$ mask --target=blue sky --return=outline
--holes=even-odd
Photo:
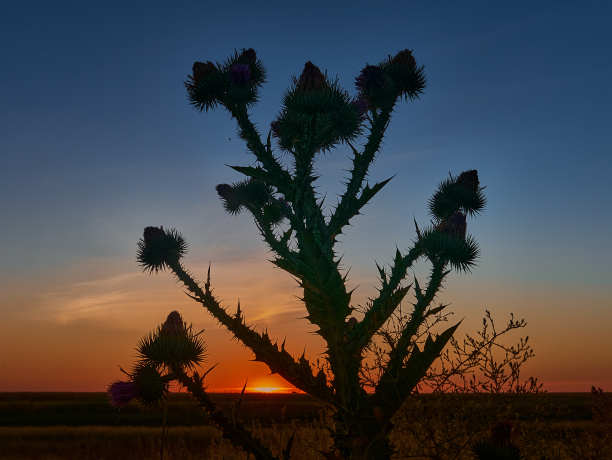
[[[612,98],[609,20],[612,10],[608,2],[449,2],[376,2],[310,2],[294,8],[291,3],[130,2],[129,6],[108,1],[91,6],[83,2],[15,3],[3,7],[0,34],[3,45],[0,93],[0,213],[1,284],[7,294],[0,308],[10,314],[33,308],[32,291],[11,292],[35,280],[42,291],[69,282],[68,272],[87,280],[86,266],[102,278],[137,271],[134,246],[145,225],[177,226],[192,245],[195,263],[219,260],[235,261],[266,253],[248,216],[226,217],[213,186],[240,178],[224,164],[249,164],[251,160],[227,112],[197,113],[188,105],[183,84],[194,60],[222,61],[236,49],[254,47],[268,71],[268,80],[251,115],[264,136],[279,110],[281,98],[292,77],[310,60],[339,80],[354,95],[354,79],[366,63],[375,63],[405,48],[413,49],[417,61],[425,66],[429,85],[419,102],[399,104],[370,177],[373,181],[397,174],[344,239],[342,248],[357,285],[374,286],[375,261],[389,263],[396,247],[406,248],[414,236],[412,219],[427,223],[426,200],[448,172],[478,169],[490,203],[482,216],[468,223],[470,232],[481,242],[482,255],[479,267],[470,276],[456,275],[457,285],[495,286],[496,297],[503,291],[548,292],[553,299],[567,291],[595,296],[586,307],[591,322],[610,317],[612,195],[610,191]],[[331,205],[349,161],[348,149],[342,146],[319,161],[320,184]],[[554,301],[524,309],[555,315]],[[479,304],[495,302],[495,296],[473,301]]]

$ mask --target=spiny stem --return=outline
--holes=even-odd
[[[255,456],[256,460],[281,460],[275,456],[257,439],[240,424],[235,424],[222,413],[214,404],[204,389],[201,382],[189,376],[180,368],[173,368],[172,371],[180,383],[184,386],[206,411],[214,422],[222,429],[223,436],[228,439],[233,443],[243,448],[246,452],[251,453]]]
[[[332,403],[332,393],[326,384],[314,376],[307,361],[305,360],[306,365],[296,362],[287,351],[283,349],[279,350],[277,345],[272,344],[267,334],[259,334],[245,324],[243,319],[228,314],[211,293],[210,286],[210,277],[208,277],[203,291],[178,261],[171,265],[171,268],[179,280],[194,294],[189,296],[200,303],[222,324],[238,339],[254,353],[256,360],[266,363],[273,373],[277,373],[298,388],[310,394],[327,403]]]

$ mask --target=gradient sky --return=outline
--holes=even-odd
[[[178,228],[191,245],[186,264],[202,276],[211,260],[215,293],[229,306],[240,298],[248,321],[287,341],[288,350],[317,358],[322,346],[305,319],[294,280],[265,261],[269,255],[248,215],[226,216],[214,190],[216,184],[240,179],[224,164],[248,164],[252,161],[227,111],[199,114],[188,105],[183,84],[194,60],[222,61],[236,49],[254,47],[269,73],[252,116],[263,135],[279,111],[281,98],[291,79],[309,59],[355,95],[354,79],[366,63],[374,64],[404,48],[412,48],[418,62],[425,65],[429,85],[419,102],[399,104],[370,177],[375,181],[397,174],[351,228],[341,243],[357,303],[363,303],[376,287],[375,261],[389,264],[397,246],[407,248],[414,237],[413,217],[427,224],[426,200],[446,174],[477,168],[489,199],[485,214],[467,224],[483,250],[480,263],[471,275],[453,275],[440,296],[464,322],[458,336],[475,330],[486,307],[502,323],[511,311],[529,321],[526,331],[537,354],[525,369],[554,391],[587,391],[592,383],[612,390],[611,173],[612,70],[609,2],[435,2],[338,2],[309,2],[295,8],[286,2],[175,2],[21,2],[3,6],[1,16],[0,127],[0,391],[32,390],[99,391],[121,376],[117,365],[130,366],[138,338],[177,308],[197,328],[206,328],[210,364],[221,362],[210,378],[210,388],[240,387],[248,376],[250,386],[286,385],[257,362],[188,297],[168,274],[149,276],[140,271],[135,260],[136,242],[147,224]],[[333,204],[349,161],[348,148],[341,146],[318,162],[321,189]]]

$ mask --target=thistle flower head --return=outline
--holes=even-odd
[[[389,59],[381,65],[392,81],[395,88],[399,95],[403,96],[408,99],[415,99],[422,93],[426,85],[426,81],[422,67],[418,67],[411,50],[405,49],[397,53],[392,59],[389,55]]]
[[[122,407],[126,405],[133,399],[138,397],[139,393],[137,385],[133,382],[117,381],[109,386],[107,392],[111,404],[115,407]]]
[[[249,83],[251,76],[251,71],[248,64],[240,63],[236,63],[231,66],[230,71],[230,78],[233,83],[239,85],[243,85]]]
[[[138,243],[137,260],[145,271],[156,272],[162,270],[179,261],[186,252],[187,245],[182,236],[175,229],[165,230],[161,227],[155,227],[152,226],[144,228],[143,237]]]
[[[479,189],[479,182],[477,170],[468,170],[470,171],[465,171],[460,174],[457,179],[456,183],[468,189],[475,193],[477,193]]]
[[[182,317],[178,311],[172,311],[168,316],[166,320],[163,324],[161,328],[161,334],[172,335],[177,335],[184,334],[186,329]]]
[[[247,180],[235,183],[231,185],[227,184],[219,184],[216,188],[218,195],[222,198],[224,206],[227,212],[231,214],[238,214],[242,211],[243,207],[260,209],[267,204],[271,197],[271,192],[270,187],[260,180],[248,179]]]
[[[306,63],[297,83],[296,89],[304,92],[309,91],[322,89],[327,86],[326,78],[317,66],[316,66],[309,61]]]
[[[136,349],[140,358],[141,367],[148,366],[156,369],[164,366],[170,369],[175,367],[184,368],[190,368],[202,362],[205,356],[206,347],[203,339],[199,333],[194,333],[191,325],[187,325],[178,311],[173,311],[168,316],[165,322],[154,331],[141,338]]]
[[[438,259],[450,264],[452,268],[459,271],[468,272],[475,265],[479,255],[479,248],[472,236],[466,234],[466,229],[465,214],[457,212],[452,215],[444,219],[437,225],[421,231],[418,241],[425,255],[432,260]]]
[[[216,186],[216,190],[219,196],[225,199],[227,199],[230,195],[232,191],[232,187],[228,184],[219,184]]]
[[[222,98],[225,91],[225,78],[216,65],[210,61],[205,62],[194,62],[192,69],[192,75],[189,75],[185,83],[190,103],[199,110],[208,110],[216,107]]]
[[[379,66],[368,65],[363,68],[360,74],[356,79],[355,84],[358,90],[363,94],[367,94],[378,89],[382,89],[385,85],[384,72]]]
[[[208,76],[213,74],[218,71],[214,63],[210,61],[204,62],[206,63],[196,61],[193,65],[192,70],[192,80],[196,85],[202,82],[204,78]]]
[[[402,69],[409,70],[414,70],[416,67],[416,61],[412,54],[412,51],[408,49],[404,49],[396,54],[391,61],[392,65]]]
[[[138,389],[138,399],[147,405],[152,405],[162,400],[166,396],[168,391],[167,386],[167,382],[161,375],[155,366],[145,365],[137,368],[133,377],[134,383]]]
[[[458,210],[469,215],[474,215],[480,212],[486,204],[486,199],[481,188],[479,183],[478,174],[476,170],[463,171],[457,178],[452,176],[441,183],[436,191],[429,201],[429,206],[431,214],[438,220],[445,220]]]
[[[238,62],[253,65],[255,65],[257,58],[257,56],[255,50],[251,48],[247,49],[244,49],[238,58]]]

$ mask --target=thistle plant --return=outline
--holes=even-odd
[[[123,407],[132,400],[136,400],[148,406],[158,405],[164,401],[168,394],[169,383],[174,379],[174,370],[179,369],[191,369],[200,364],[204,358],[205,350],[205,345],[199,334],[194,332],[192,327],[185,324],[178,312],[171,312],[164,324],[140,340],[137,347],[138,359],[129,372],[121,369],[128,378],[128,381],[118,381],[109,386],[108,393],[111,404],[116,407]]]
[[[228,214],[249,213],[273,255],[272,263],[298,280],[307,317],[326,344],[325,357],[330,373],[316,369],[304,355],[296,358],[286,351],[285,344],[273,343],[267,332],[262,333],[247,325],[240,306],[234,314],[220,304],[211,287],[210,265],[205,285],[199,284],[183,264],[186,244],[178,231],[147,226],[138,247],[138,261],[147,272],[170,270],[187,289],[188,294],[254,353],[255,358],[298,388],[334,408],[333,451],[327,453],[329,458],[388,459],[393,450],[387,438],[392,426],[391,419],[419,383],[460,324],[455,324],[437,335],[430,334],[420,348],[411,340],[423,322],[446,307],[431,305],[451,270],[469,271],[476,262],[479,247],[467,231],[467,219],[484,209],[485,199],[476,169],[450,176],[439,185],[428,205],[433,220],[421,228],[415,222],[416,238],[405,252],[397,248],[390,268],[377,266],[380,278],[377,295],[370,299],[361,315],[351,301],[353,292],[347,288],[347,274],[340,266],[341,255],[337,251],[338,238],[367,203],[392,179],[388,178],[372,185],[367,180],[368,172],[378,153],[396,103],[418,99],[425,87],[424,67],[418,65],[410,50],[403,50],[375,65],[366,65],[355,80],[357,95],[352,97],[311,62],[307,62],[284,96],[281,111],[270,126],[265,144],[249,116],[249,109],[258,99],[258,90],[265,81],[265,70],[253,49],[244,49],[223,63],[196,62],[186,84],[190,103],[201,112],[223,106],[238,123],[239,134],[254,157],[254,166],[230,166],[244,178],[234,184],[218,184],[216,190]],[[415,299],[412,314],[394,346],[372,394],[365,391],[360,375],[367,348],[410,291]],[[341,143],[352,151],[352,164],[345,188],[333,210],[327,211],[316,187],[315,163]],[[432,264],[426,286],[415,279],[409,284],[405,283],[419,259]],[[272,146],[272,136],[291,161],[290,167],[282,163]],[[360,135],[366,136],[365,144],[358,148],[353,144]]]
[[[173,311],[168,316],[165,322],[140,340],[137,347],[138,358],[131,373],[122,370],[129,378],[128,382],[122,381],[116,382],[109,386],[108,393],[111,404],[116,407],[122,407],[134,398],[148,406],[164,404],[164,421],[160,457],[163,460],[164,442],[166,435],[166,401],[169,385],[173,380],[186,388],[208,414],[213,422],[222,430],[223,435],[236,445],[253,454],[257,460],[273,460],[277,458],[244,428],[233,419],[227,417],[217,408],[208,395],[204,383],[205,378],[217,365],[211,367],[201,375],[196,368],[203,362],[206,350],[205,344],[200,332],[193,332],[193,325],[187,325],[178,311]],[[291,448],[293,438],[291,438],[286,448],[288,453]]]

